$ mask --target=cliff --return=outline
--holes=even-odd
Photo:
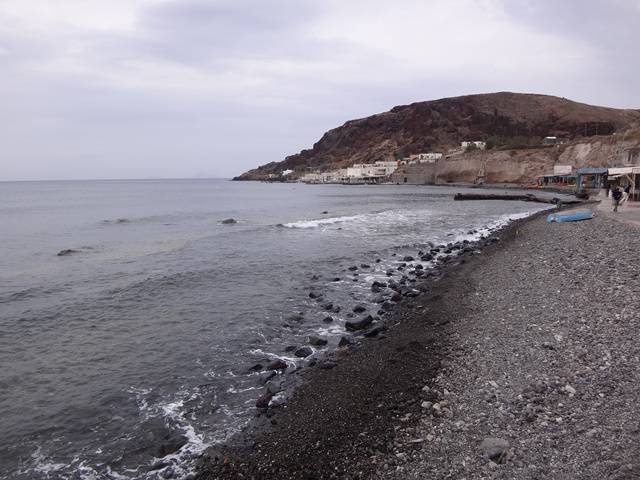
[[[523,150],[526,155],[510,154],[507,163],[526,159],[532,152],[526,151],[539,144],[545,136],[556,136],[571,140],[577,140],[587,137],[606,136],[640,125],[640,110],[617,109],[588,105],[553,96],[501,92],[448,98],[394,107],[390,111],[347,122],[341,126],[326,132],[312,148],[287,157],[282,162],[272,162],[249,171],[235,178],[239,180],[260,180],[288,169],[294,170],[293,178],[303,173],[309,167],[320,170],[331,170],[359,163],[369,163],[379,160],[391,160],[412,154],[431,151],[446,151],[466,140],[487,140],[490,147],[500,150]]]

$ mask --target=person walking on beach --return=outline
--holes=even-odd
[[[612,188],[612,198],[613,212],[617,212],[619,207],[622,196],[623,191],[622,190],[619,186],[616,186]]]

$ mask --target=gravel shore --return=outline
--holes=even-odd
[[[403,302],[392,315],[397,324],[381,339],[366,340],[362,345],[345,349],[331,369],[314,368],[301,373],[306,380],[286,405],[262,416],[266,424],[246,443],[230,445],[204,459],[199,478],[311,479],[330,478],[572,479],[640,479],[640,347],[637,342],[640,306],[640,267],[637,254],[638,229],[601,216],[590,221],[548,225],[542,217],[514,225],[502,235],[502,241],[486,247],[482,255],[470,256],[429,285],[426,294]]]

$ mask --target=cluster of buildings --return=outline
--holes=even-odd
[[[570,188],[580,191],[607,188],[613,185],[618,185],[629,190],[630,198],[634,200],[640,200],[640,148],[631,148],[626,151],[624,165],[611,167],[583,167],[575,169],[569,165],[555,165],[553,172],[537,177],[537,184],[542,187],[551,188]]]
[[[370,164],[355,164],[347,168],[323,172],[311,172],[307,173],[300,178],[300,181],[307,183],[379,183],[387,178],[398,168],[399,161],[378,161]]]
[[[433,163],[442,158],[443,154],[441,153],[430,152],[411,155],[400,160],[390,161],[378,161],[368,164],[364,163],[360,164],[355,164],[349,167],[332,171],[320,172],[309,172],[303,175],[299,180],[305,183],[345,183],[349,184],[364,183],[381,183],[385,181],[402,165],[421,163]]]
[[[400,167],[406,165],[435,163],[442,158],[444,154],[439,152],[429,152],[410,155],[399,160],[389,161],[377,161],[373,163],[367,163],[355,164],[346,168],[329,171],[311,171],[306,173],[299,178],[299,181],[306,183],[342,183],[349,184],[372,183],[382,183],[389,180],[389,177]],[[486,143],[481,141],[466,141],[461,143],[459,150],[461,152],[467,149],[472,148],[483,150],[486,148]],[[285,172],[281,173],[284,177]]]

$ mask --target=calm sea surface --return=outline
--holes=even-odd
[[[472,230],[499,224],[541,209],[538,204],[515,202],[453,202],[456,188],[242,183],[217,180],[175,180],[165,181],[0,182],[0,479],[139,479],[188,477],[195,457],[205,448],[234,434],[255,412],[255,401],[262,391],[261,374],[249,372],[250,366],[279,356],[293,367],[309,362],[284,351],[287,345],[304,345],[310,333],[326,335],[330,341],[325,350],[333,348],[343,331],[345,315],[355,303],[373,304],[371,282],[396,265],[405,252],[413,254],[428,242],[441,243],[474,236]],[[325,301],[344,308],[330,325],[321,321],[328,313],[307,295],[311,290],[323,293]],[[363,263],[373,266],[356,276],[346,268]],[[291,325],[285,317],[301,311],[305,321]],[[235,225],[221,224],[228,216],[239,220]],[[64,249],[75,250],[70,255],[57,256]]]

